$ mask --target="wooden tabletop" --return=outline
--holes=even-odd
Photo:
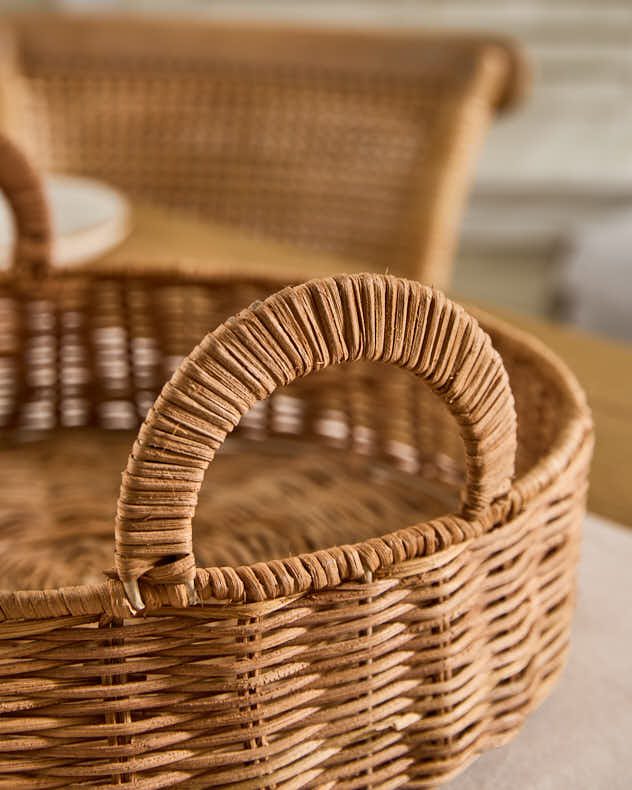
[[[564,326],[503,311],[488,305],[481,305],[489,312],[537,336],[567,362],[586,391],[593,414],[596,432],[596,446],[591,477],[589,508],[596,513],[632,527],[632,348]],[[163,261],[167,265],[177,260],[212,266],[217,271],[274,273],[292,279],[344,271],[358,271],[362,268],[347,260],[265,240],[246,238],[236,230],[147,206],[135,206],[133,213],[134,228],[130,237],[105,259],[110,263],[120,265],[133,259]]]

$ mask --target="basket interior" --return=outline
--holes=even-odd
[[[164,381],[186,353],[217,323],[274,288],[256,283],[182,282],[135,276],[51,281],[38,297],[20,297],[0,287],[0,336],[3,345],[2,364],[0,473],[4,492],[0,509],[0,548],[5,558],[0,585],[3,589],[38,589],[101,581],[103,572],[113,565],[113,526],[120,476],[140,421]],[[456,425],[441,401],[408,372],[378,364],[354,363],[312,374],[275,393],[248,413],[208,470],[194,522],[195,555],[199,566],[247,564],[364,540],[455,510],[464,476],[462,448]],[[539,375],[533,357],[499,337],[494,338],[510,375],[519,418],[518,474],[524,474],[544,455],[563,424],[563,406]]]

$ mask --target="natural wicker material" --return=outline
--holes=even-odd
[[[257,233],[361,261],[366,268],[414,277],[437,286],[446,286],[459,219],[473,164],[494,110],[519,101],[525,79],[524,67],[514,45],[497,37],[450,34],[315,31],[178,21],[28,15],[14,19],[14,91],[8,96],[5,128],[23,143],[41,168],[97,177],[118,186],[133,197],[192,212]]]
[[[411,282],[381,275],[339,276],[281,290],[219,326],[182,362],[182,354],[231,311],[272,289],[272,283],[220,280],[187,271],[156,274],[138,265],[125,275],[99,270],[45,276],[47,225],[35,178],[25,161],[4,141],[0,147],[0,175],[17,214],[19,241],[14,271],[0,279],[1,449],[0,547],[3,559],[0,635],[0,788],[243,788],[415,788],[436,786],[463,768],[483,749],[505,742],[552,687],[566,659],[574,595],[574,582],[591,448],[591,423],[583,395],[568,370],[543,347],[500,323],[485,321],[495,347],[473,318],[438,292]],[[103,428],[136,429],[156,391],[172,368],[178,368],[142,425],[121,485],[116,522],[116,568],[141,614],[134,615],[115,571],[100,580],[98,571],[110,566],[118,475],[132,434]],[[241,417],[239,429],[212,464],[208,485],[197,498],[206,466]],[[190,528],[196,503],[196,564]]]

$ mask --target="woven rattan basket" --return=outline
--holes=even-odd
[[[567,656],[578,551],[592,439],[590,418],[582,393],[566,368],[540,345],[502,324],[483,318],[488,335],[468,313],[429,287],[383,275],[339,276],[279,290],[273,282],[219,279],[189,271],[154,272],[146,265],[118,272],[47,273],[48,222],[37,180],[22,156],[4,140],[0,150],[0,178],[14,208],[18,233],[14,270],[0,279],[0,450],[2,585],[0,596],[0,788],[275,788],[418,788],[439,785],[485,749],[508,740],[555,683]],[[121,485],[119,474],[138,431]],[[108,569],[116,531],[115,571]],[[194,560],[191,530],[194,513],[196,537]],[[252,306],[208,332],[250,302]],[[203,475],[219,448],[203,489]]]

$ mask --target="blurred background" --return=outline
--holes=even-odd
[[[627,264],[632,242],[632,115],[629,98],[632,87],[632,5],[626,0],[506,0],[501,3],[490,0],[305,0],[109,0],[34,0],[2,3],[4,10],[48,10],[198,17],[207,19],[297,23],[318,26],[474,31],[508,34],[523,47],[531,72],[528,94],[509,112],[497,116],[486,135],[461,224],[451,290],[465,298],[530,314],[561,319],[620,340],[632,340],[631,280]]]

